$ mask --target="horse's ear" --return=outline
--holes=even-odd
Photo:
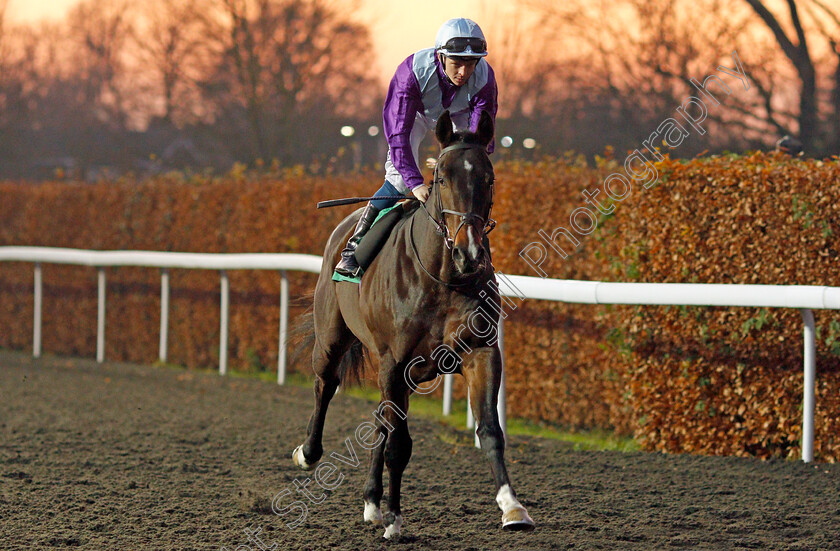
[[[447,109],[438,119],[435,131],[436,138],[442,147],[445,147],[451,143],[453,136],[453,126],[449,111]]]
[[[482,110],[476,132],[479,143],[486,148],[493,138],[494,134],[494,124],[492,118],[487,111]]]

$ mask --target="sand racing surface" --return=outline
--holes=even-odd
[[[408,416],[415,447],[403,481],[403,538],[392,543],[382,539],[383,529],[362,522],[362,492],[367,470],[367,451],[345,447],[359,424],[371,420],[375,404],[340,394],[332,401],[324,438],[325,459],[333,452],[348,458],[357,453],[359,465],[334,461],[343,477],[335,490],[325,492],[311,480],[312,504],[295,486],[313,475],[295,468],[289,454],[303,439],[312,404],[311,390],[197,371],[50,357],[34,360],[24,353],[0,353],[0,550],[71,548],[113,550],[261,549],[315,549],[840,549],[840,465],[660,454],[577,451],[563,442],[521,437],[509,438],[507,460],[515,490],[538,526],[533,533],[503,533],[488,463],[467,434],[432,420]],[[306,517],[298,527],[289,528],[299,511],[280,516],[271,511],[272,498],[285,490],[292,490],[279,504],[282,508],[298,498],[308,504]]]

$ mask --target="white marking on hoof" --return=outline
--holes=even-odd
[[[308,464],[303,453],[302,446],[303,445],[299,445],[292,453],[292,457],[294,464],[305,470],[311,470],[318,464],[317,460],[313,465]]]
[[[364,522],[370,522],[376,525],[382,524],[383,518],[380,508],[372,502],[367,502],[366,500],[364,511]]]
[[[495,499],[498,505],[504,513],[517,508],[522,508],[521,503],[517,500],[508,484],[504,484],[499,490]]]
[[[401,515],[397,515],[393,524],[387,526],[384,533],[383,537],[386,539],[391,539],[399,537],[401,528],[402,520]]]
[[[496,497],[496,501],[503,513],[502,518],[503,529],[512,530],[532,530],[534,527],[534,522],[528,515],[527,511],[515,497],[509,485],[505,484],[500,489]]]

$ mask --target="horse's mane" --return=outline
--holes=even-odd
[[[410,200],[411,201],[404,202],[403,206],[404,214],[403,218],[407,218],[413,214],[419,209],[421,205],[420,201]]]

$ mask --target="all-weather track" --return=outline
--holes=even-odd
[[[403,538],[395,543],[382,540],[382,528],[362,523],[362,495],[368,453],[355,445],[360,465],[355,467],[344,439],[353,439],[356,426],[371,419],[375,404],[338,394],[330,406],[324,439],[325,461],[334,451],[349,462],[333,461],[344,478],[333,491],[324,492],[312,480],[307,486],[317,504],[296,490],[311,475],[294,467],[289,454],[302,441],[313,403],[311,390],[179,369],[50,357],[35,360],[22,353],[4,352],[0,354],[0,549],[241,550],[266,548],[301,549],[840,549],[840,468],[836,465],[683,455],[577,451],[562,442],[511,436],[506,457],[516,490],[538,526],[532,533],[503,533],[488,463],[469,435],[427,419],[408,417],[415,447],[403,484]],[[297,528],[288,528],[301,509],[280,517],[271,511],[273,497],[290,489],[278,503],[280,509],[299,499],[307,503],[307,517]]]

